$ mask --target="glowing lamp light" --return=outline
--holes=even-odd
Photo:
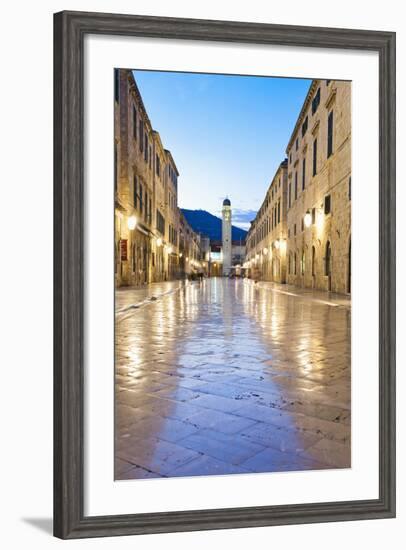
[[[134,230],[137,224],[137,220],[135,216],[130,216],[127,221],[128,229],[130,230]]]
[[[279,240],[276,240],[274,244],[275,248],[278,250],[280,248],[280,244]]]
[[[179,253],[179,257],[182,258],[183,257],[183,253],[181,253],[183,252]]]
[[[170,254],[171,254],[173,250],[171,246],[170,246],[168,247],[167,248],[167,253]]]
[[[308,211],[307,211],[304,217],[304,224],[307,228],[308,227],[311,225],[312,219],[311,213]]]
[[[263,249],[263,254],[266,255],[268,254],[268,249],[266,248]]]
[[[156,243],[158,247],[162,246],[162,239],[160,238],[159,237],[156,241]]]

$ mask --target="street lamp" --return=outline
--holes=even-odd
[[[306,227],[308,227],[310,226],[312,221],[312,217],[310,212],[308,209],[304,217],[304,223]]]
[[[137,220],[135,216],[130,216],[127,221],[127,225],[129,230],[134,230],[137,224]]]
[[[179,258],[182,258],[183,257],[183,253],[181,251],[179,254]]]
[[[280,243],[279,240],[276,240],[274,244],[276,250],[277,248],[277,251],[280,247]]]

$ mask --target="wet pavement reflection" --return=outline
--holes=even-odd
[[[116,291],[116,412],[115,479],[126,479],[301,470],[350,467],[350,338],[351,310],[349,300],[326,293],[316,293],[269,283],[254,283],[248,280],[213,278],[200,283],[171,282],[151,285],[145,289]]]

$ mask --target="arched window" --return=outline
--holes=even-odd
[[[312,276],[315,276],[315,269],[316,253],[315,248],[316,247],[312,246]]]
[[[305,271],[305,252],[303,249],[301,259],[301,274],[304,275]]]
[[[294,275],[296,275],[297,269],[297,255],[295,252],[294,257]]]
[[[326,245],[325,262],[325,274],[326,276],[330,276],[331,274],[331,248],[330,241],[327,241]]]

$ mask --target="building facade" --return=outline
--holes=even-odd
[[[115,133],[114,148],[115,244],[115,286],[138,286],[154,282],[170,280],[184,277],[191,271],[184,259],[181,263],[180,241],[181,215],[178,205],[178,179],[179,173],[171,152],[164,148],[159,134],[153,128],[131,70],[116,70],[114,79],[114,127]],[[189,226],[186,237],[187,257],[200,258],[200,239]]]
[[[201,236],[193,230],[187,221],[183,213],[179,209],[179,270],[182,277],[192,278],[203,268],[202,257],[203,256],[202,249]]]
[[[249,270],[249,274],[253,277],[255,272],[260,274],[261,279],[281,283],[286,283],[287,224],[287,159],[280,164],[268,189],[263,202],[251,226],[247,236],[247,255],[245,265]]]
[[[343,293],[349,293],[351,289],[351,83],[331,80],[313,80],[286,150],[288,157],[288,175],[287,242],[288,264],[287,282],[299,286]]]
[[[287,158],[279,167],[247,236],[247,257],[246,264],[252,277],[304,287],[349,294],[351,290],[351,82],[329,80],[313,80],[290,138],[286,151]]]
[[[115,70],[115,103],[114,108],[115,118],[114,167],[115,215],[115,275],[116,285],[139,285],[152,282],[152,247],[155,221],[152,210],[154,182],[152,155],[153,146],[152,127],[140,95],[130,71]]]

